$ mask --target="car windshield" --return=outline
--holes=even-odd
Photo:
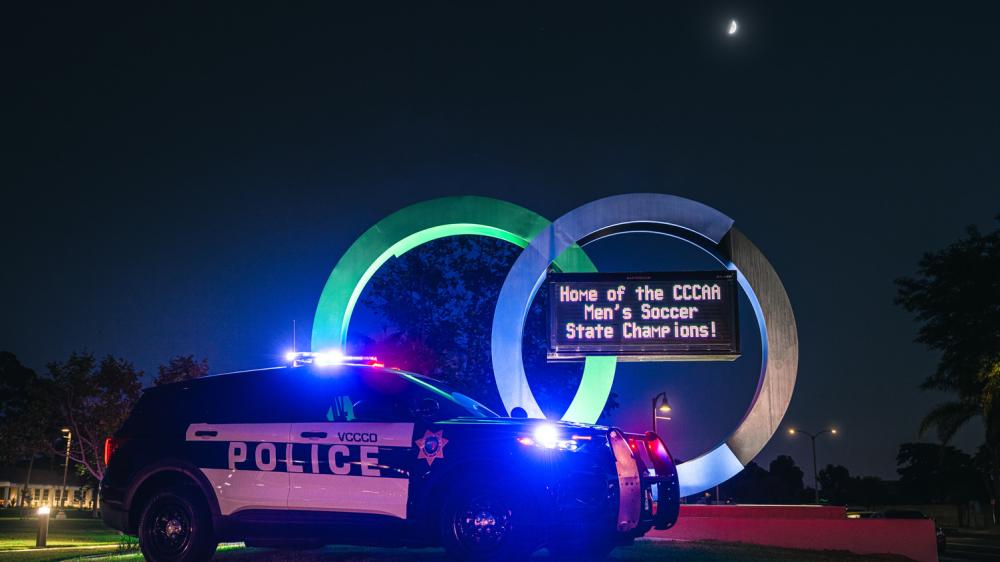
[[[450,417],[496,418],[501,417],[486,406],[472,398],[460,392],[453,390],[443,383],[406,373],[400,372],[402,376],[425,390],[430,392],[437,398],[443,398],[446,403],[439,403],[443,414]]]

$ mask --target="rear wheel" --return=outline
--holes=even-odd
[[[523,560],[533,551],[532,532],[535,523],[528,503],[506,487],[495,485],[465,485],[454,491],[445,503],[441,514],[440,529],[442,542],[451,557],[460,560],[478,560],[491,562]]]
[[[179,487],[164,490],[153,494],[144,507],[139,522],[139,537],[140,547],[146,560],[152,562],[193,562],[209,560],[215,552],[217,543],[214,538],[210,513],[203,499],[197,491],[186,487]]]

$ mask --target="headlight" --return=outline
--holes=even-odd
[[[577,440],[572,438],[565,438],[554,424],[540,424],[535,429],[531,437],[527,436],[518,437],[517,441],[523,445],[530,446],[536,446],[548,449],[554,449],[572,451],[576,451],[579,447]]]
[[[559,433],[555,426],[548,424],[541,424],[534,430],[534,440],[541,446],[547,448],[556,448],[559,440]]]

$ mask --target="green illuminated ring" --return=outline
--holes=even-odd
[[[366,285],[378,269],[391,257],[398,257],[418,246],[443,237],[461,235],[482,235],[505,240],[523,249],[541,232],[552,224],[547,219],[523,207],[496,199],[472,196],[440,198],[414,204],[389,215],[370,228],[355,241],[335,266],[324,287],[315,313],[311,343],[313,350],[336,349],[344,350],[352,313]],[[614,357],[586,358],[582,379],[573,403],[583,401],[604,404],[609,396],[615,373],[616,361]],[[593,272],[597,269],[580,247],[574,244],[554,260],[554,265],[562,272]]]

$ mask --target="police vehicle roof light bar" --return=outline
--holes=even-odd
[[[324,366],[350,364],[359,364],[373,366],[381,366],[376,356],[349,356],[337,351],[327,351],[325,352],[288,352],[285,356],[286,361],[294,367],[305,365],[311,365]]]

